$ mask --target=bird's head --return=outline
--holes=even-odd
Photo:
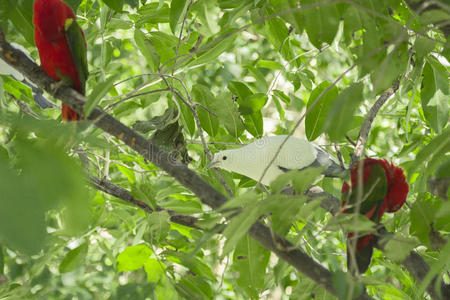
[[[233,150],[224,150],[215,154],[212,161],[211,162],[207,167],[207,169],[215,167],[216,168],[221,168],[229,171],[233,171],[233,167],[234,156],[235,154]]]

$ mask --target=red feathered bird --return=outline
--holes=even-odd
[[[63,81],[84,95],[85,91],[85,85],[88,74],[85,37],[80,27],[76,21],[75,16],[72,10],[67,4],[60,0],[36,0],[34,7],[35,42],[38,49],[42,67],[47,74],[54,79]],[[68,121],[73,121],[78,120],[82,117],[66,105],[62,104],[62,119]]]
[[[409,188],[402,169],[385,160],[368,158],[363,161],[362,173],[362,188],[359,207],[359,213],[364,215],[371,220],[378,223],[385,212],[396,212],[405,203]],[[353,258],[350,254],[349,249],[353,243],[357,268],[360,273],[364,273],[370,265],[374,245],[376,244],[376,237],[372,234],[368,234],[363,236],[358,236],[356,243],[347,242],[347,261],[348,269],[353,272],[356,270],[354,263]],[[351,177],[351,186],[347,182],[343,182],[342,191],[343,206],[348,206],[344,213],[354,213],[358,199],[358,191],[360,186],[358,184],[358,171],[361,163],[357,163],[350,171]],[[349,232],[348,237],[349,241],[355,238],[353,232]]]

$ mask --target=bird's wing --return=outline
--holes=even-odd
[[[72,56],[74,62],[77,70],[80,81],[81,93],[84,94],[85,92],[85,86],[88,75],[87,52],[87,48],[84,35],[80,27],[74,18],[67,18],[65,25],[65,34]]]

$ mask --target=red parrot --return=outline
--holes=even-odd
[[[85,85],[88,74],[87,61],[87,46],[85,40],[84,34],[76,21],[75,16],[72,10],[67,4],[60,0],[37,0],[34,4],[34,16],[33,20],[35,27],[34,33],[36,45],[38,49],[42,67],[47,74],[54,79],[63,81],[84,95],[85,91]],[[78,120],[82,117],[69,107],[63,103],[62,108],[62,119],[66,121],[73,121]]]
[[[362,176],[362,188],[360,208],[359,212],[376,223],[379,223],[385,211],[390,212],[395,212],[400,209],[406,201],[409,188],[402,169],[385,160],[368,158],[363,161]],[[355,255],[356,263],[359,273],[364,273],[369,266],[373,252],[373,248],[376,243],[376,237],[372,234],[368,234],[363,236],[358,236],[355,247]],[[351,168],[351,186],[346,182],[343,183],[342,190],[342,206],[351,206],[343,212],[353,213],[355,209],[355,205],[358,198],[358,174],[359,162]],[[348,269],[353,272],[356,268],[354,266],[353,260],[348,249],[352,246],[347,242],[347,261]],[[354,238],[354,232],[348,233],[348,239]]]

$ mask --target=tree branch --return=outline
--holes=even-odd
[[[104,179],[101,179],[95,176],[89,175],[90,182],[95,188],[106,193],[122,200],[140,208],[149,214],[155,211],[164,211],[168,212],[171,221],[191,228],[200,229],[200,228],[194,224],[199,221],[197,218],[191,216],[180,214],[174,211],[158,206],[157,205],[154,211],[147,203],[137,199],[127,190],[123,188]]]
[[[208,183],[194,172],[178,161],[173,160],[170,155],[151,142],[105,112],[97,106],[87,118],[93,122],[99,128],[122,141],[131,148],[148,160],[166,172],[191,191],[205,204],[215,209],[219,208],[227,201],[226,197],[216,190]],[[270,229],[260,223],[255,223],[248,232],[251,237],[260,243],[267,249],[273,252],[293,266],[298,270],[326,288],[331,293],[336,295],[336,291],[333,286],[332,279],[332,273],[307,255],[299,249],[292,249],[293,245],[285,239],[275,234],[271,233]],[[34,83],[48,92],[54,97],[61,100],[77,112],[82,114],[86,98],[71,88],[60,84],[51,78],[39,67],[24,54],[6,42],[3,32],[0,28],[0,57],[24,75]],[[370,299],[365,292],[357,299]]]
[[[351,155],[351,165],[353,165],[359,160],[363,153],[367,139],[371,129],[371,126],[376,116],[381,108],[391,96],[395,94],[399,87],[400,81],[401,80],[397,80],[392,86],[392,87],[385,91],[377,100],[371,108],[368,113],[359,132],[358,138],[356,144],[354,151]]]

